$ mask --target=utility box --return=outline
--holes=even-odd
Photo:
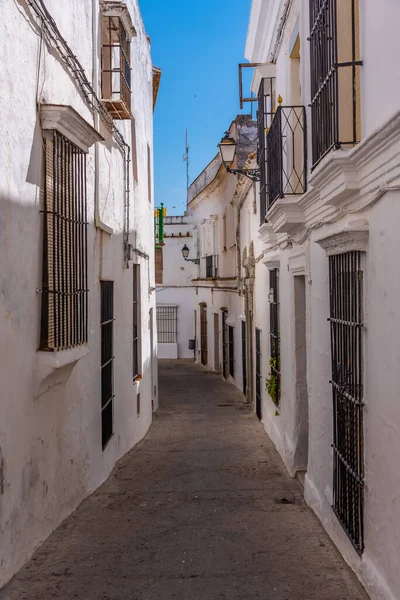
[[[189,350],[193,350],[194,351],[196,346],[195,339],[189,339]]]

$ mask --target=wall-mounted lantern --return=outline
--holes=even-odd
[[[236,154],[236,150],[237,144],[234,138],[231,136],[229,131],[226,131],[224,136],[221,141],[218,145],[220,154],[223,164],[225,168],[228,173],[237,174],[242,174],[248,177],[254,181],[260,181],[260,172],[259,168],[251,169],[243,169],[231,168]]]
[[[200,259],[197,258],[193,259],[187,257],[189,257],[189,253],[190,251],[187,245],[185,244],[182,249],[182,255],[185,261],[192,262],[197,265],[201,264],[200,263]]]

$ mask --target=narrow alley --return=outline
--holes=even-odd
[[[360,600],[366,598],[355,576],[349,570],[315,517],[303,502],[300,482],[289,477],[278,455],[259,422],[236,389],[215,373],[186,361],[162,361],[160,365],[160,407],[148,436],[120,461],[109,479],[72,514],[48,539],[30,561],[0,593],[0,600],[46,600],[51,598],[95,600],[217,599],[310,600]]]

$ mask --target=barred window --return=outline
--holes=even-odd
[[[360,93],[360,67],[363,63],[360,59],[359,10],[359,0],[310,0],[310,30],[311,88],[312,144],[312,156],[313,168],[331,149],[346,146],[351,146],[360,141],[361,132]]]
[[[114,324],[114,281],[100,281],[101,291],[101,394],[101,411],[102,433],[102,446],[103,450],[113,434],[113,412],[114,390],[114,363],[113,346]]]
[[[88,295],[87,272],[87,225],[86,170],[86,156],[83,151],[55,130],[45,132],[45,179],[43,212],[44,216],[43,268],[42,281],[42,300],[40,349],[57,351],[66,349],[88,342]]]
[[[264,223],[267,210],[267,196],[268,192],[267,179],[267,133],[271,125],[275,108],[275,78],[262,78],[258,93],[258,109],[257,114],[258,136],[258,154],[257,161],[260,168],[260,222]]]
[[[363,531],[364,491],[363,386],[363,276],[361,252],[354,251],[329,257],[330,277],[330,319],[332,362],[333,422],[333,508],[335,513],[357,551],[361,554],[364,548]]]
[[[137,377],[141,371],[141,367],[140,362],[141,358],[140,335],[140,265],[135,264],[132,266],[133,270],[133,378]]]
[[[280,326],[279,303],[279,270],[276,268],[270,270],[269,275],[270,293],[269,291],[270,313],[270,378],[274,381],[274,385],[272,387],[272,399],[276,405],[279,405],[280,399]]]
[[[177,343],[177,306],[173,305],[157,305],[157,334],[159,343]]]

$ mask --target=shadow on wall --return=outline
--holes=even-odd
[[[35,400],[33,383],[37,366],[41,307],[43,219],[34,188],[26,186],[30,193],[31,206],[23,203],[25,198],[0,196],[0,379],[3,385],[0,400],[0,535],[2,542],[0,549],[0,587],[24,564],[43,541],[77,505],[107,477],[116,461],[144,435],[151,421],[152,399],[157,410],[157,337],[154,307],[153,314],[153,372],[151,368],[150,345],[151,333],[148,310],[142,310],[142,380],[132,389],[132,357],[131,353],[133,329],[128,320],[132,314],[131,300],[119,304],[124,314],[116,317],[115,380],[120,372],[126,381],[120,387],[120,401],[115,403],[115,439],[111,452],[103,453],[101,446],[100,309],[100,291],[98,265],[100,254],[99,236],[91,223],[88,228],[89,328],[90,355],[79,361],[72,370],[73,375]],[[114,265],[115,279],[131,290],[132,270],[123,269],[123,235],[114,235],[110,239],[118,265]],[[33,182],[40,162],[32,151],[29,176]],[[143,266],[146,285],[148,272],[147,262],[141,257],[140,262]],[[135,395],[139,390],[141,399],[138,407]]]

